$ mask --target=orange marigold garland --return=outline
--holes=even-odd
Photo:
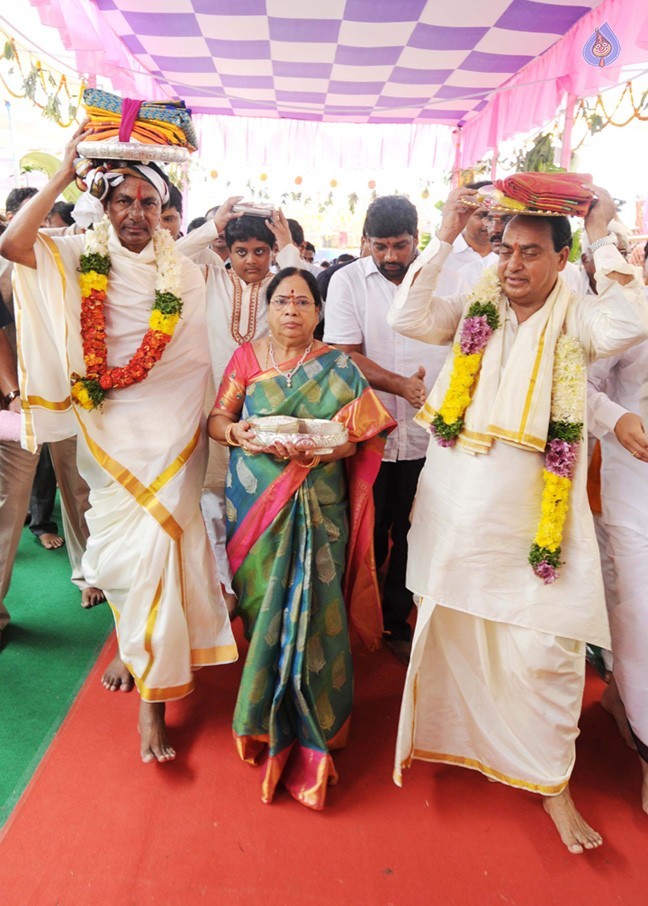
[[[109,367],[104,312],[111,262],[108,250],[109,220],[105,218],[87,233],[85,253],[80,256],[81,332],[86,375],[72,374],[72,399],[86,410],[100,409],[107,391],[118,389],[143,381],[161,358],[174,333],[182,311],[182,301],[179,294],[180,282],[180,269],[173,240],[167,230],[157,229],[153,236],[157,271],[154,302],[149,320],[149,327],[134,355],[126,365],[119,367]]]

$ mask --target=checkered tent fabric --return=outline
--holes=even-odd
[[[367,123],[439,123],[460,126],[485,106],[491,94],[521,69],[553,45],[602,0],[373,0],[315,0],[309,3],[284,0],[95,0],[104,21],[142,66],[153,75],[168,96],[182,98],[195,113]]]

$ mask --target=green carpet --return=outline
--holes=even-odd
[[[80,592],[70,582],[70,567],[65,548],[47,552],[25,528],[15,563],[11,587],[5,602],[13,620],[4,632],[0,654],[0,827],[4,824],[41,759],[104,644],[112,624],[112,617],[106,604],[85,612],[80,606]],[[61,525],[60,512],[55,512],[55,520]]]

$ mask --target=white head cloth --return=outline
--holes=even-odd
[[[111,188],[120,185],[128,175],[136,175],[131,171],[136,171],[155,188],[160,196],[163,206],[169,201],[169,187],[165,179],[154,169],[146,164],[129,162],[126,166],[111,170],[102,165],[91,169],[83,177],[87,189],[78,200],[72,212],[72,217],[80,228],[85,229],[102,219],[104,215],[104,208],[102,202],[107,196]]]

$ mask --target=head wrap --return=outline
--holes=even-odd
[[[145,180],[153,186],[160,195],[163,207],[169,200],[169,186],[167,178],[159,168],[153,164],[120,161],[108,162],[91,161],[80,157],[75,163],[77,183],[86,190],[78,201],[72,213],[75,222],[82,228],[86,228],[100,220],[104,215],[104,208],[102,203],[107,197],[111,189],[119,185],[129,176]]]

